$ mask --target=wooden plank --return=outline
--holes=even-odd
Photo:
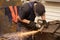
[[[60,27],[56,32],[56,33],[60,33]]]
[[[59,27],[56,31],[56,33],[59,33],[60,35],[60,24]]]
[[[50,26],[48,28],[43,30],[42,32],[50,33],[54,33],[55,31],[59,26],[59,24],[54,25],[56,24],[52,25],[48,25]]]

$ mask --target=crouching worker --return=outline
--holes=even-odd
[[[26,24],[24,25],[29,26],[28,29],[30,27],[34,29],[35,28],[37,28],[36,24],[38,24],[34,22],[36,16],[41,16],[41,19],[43,23],[41,24],[46,24],[47,23],[45,17],[45,9],[44,5],[40,4],[42,3],[36,2],[28,2],[30,3],[26,3],[22,5],[22,10],[21,8],[22,12],[21,14],[20,12],[18,18],[21,23],[22,24]]]
[[[40,28],[41,27],[36,25],[38,24],[34,22],[36,16],[41,16],[42,21],[43,23],[42,22],[43,25],[47,23],[45,17],[45,9],[44,5],[40,4],[42,3],[36,2],[31,2],[23,4],[20,12],[18,18],[18,23],[19,27],[18,25],[18,31],[24,31],[22,32],[32,30],[36,30]],[[32,39],[31,35],[28,39],[27,37],[27,40],[32,40]],[[44,27],[47,28],[47,27],[48,26]]]

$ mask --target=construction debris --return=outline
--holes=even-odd
[[[39,33],[40,35],[41,31],[42,31],[42,35],[43,33],[49,33],[49,34],[52,33],[53,35],[55,33],[58,27],[60,27],[59,25],[60,25],[59,23],[58,26],[55,24],[55,26],[52,25],[49,25],[51,27],[50,29],[48,28],[48,29],[43,29],[44,27],[41,28],[41,29],[38,30],[36,30],[35,31],[33,30],[33,31],[29,31],[29,32],[15,32],[15,33],[8,33],[1,36],[0,36],[0,40],[20,40],[20,39],[23,39],[24,37],[27,37],[31,35],[35,35],[36,33]],[[54,32],[53,30],[55,30]],[[52,30],[53,32],[51,32]],[[57,27],[57,28],[54,27]],[[43,32],[42,29],[43,29]],[[46,31],[47,30],[47,31]],[[60,30],[59,31],[60,31]],[[45,31],[45,32],[44,31]],[[50,31],[50,32],[49,32]],[[60,32],[59,32],[60,33]],[[39,36],[39,35],[38,35]],[[39,37],[38,37],[39,38]]]

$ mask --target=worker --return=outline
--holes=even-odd
[[[39,2],[29,2],[29,3],[26,3],[22,5],[22,9],[21,10],[22,10],[22,13],[21,14],[19,13],[20,19],[22,23],[24,23],[28,25],[29,24],[29,26],[32,26],[32,24],[34,24],[33,26],[35,27],[36,25],[35,25],[35,22],[33,22],[36,16],[41,16],[43,22],[43,24],[46,23],[46,18],[45,18],[45,7],[40,3]],[[37,5],[36,5],[36,8],[34,8],[34,5],[36,3]],[[30,25],[31,22],[32,24]],[[32,22],[31,21],[32,21]]]
[[[42,3],[36,2],[31,2],[23,4],[21,10],[21,14],[20,12],[18,18],[19,22],[18,23],[19,27],[18,25],[18,30],[22,30],[19,28],[24,27],[28,28],[27,29],[23,28],[21,29],[25,29],[21,31],[30,30],[28,29],[32,30],[31,29],[35,30],[40,28],[40,27],[36,25],[38,24],[34,22],[36,16],[41,16],[41,19],[43,23],[41,24],[45,25],[43,24],[47,24],[45,16],[45,9],[44,5],[40,4]],[[28,40],[32,40],[31,35]],[[47,26],[44,27],[47,28]],[[35,6],[35,7],[34,8],[34,6]]]

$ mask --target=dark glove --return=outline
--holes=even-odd
[[[43,21],[42,26],[43,24],[45,28],[48,28],[48,24],[46,20],[41,20]]]
[[[40,29],[42,27],[40,25],[36,23],[31,21],[28,25],[31,29],[36,30]]]

